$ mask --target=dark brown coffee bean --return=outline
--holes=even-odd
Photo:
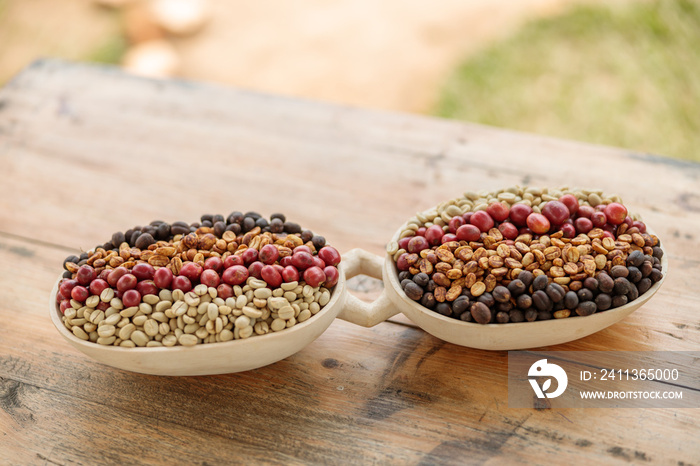
[[[206,220],[202,222],[201,221],[201,226],[204,227],[211,228],[213,225],[212,221]]]
[[[535,278],[532,284],[533,290],[534,291],[544,290],[546,287],[548,283],[548,277],[545,275],[539,275],[539,276]]]
[[[62,278],[71,279],[72,279],[73,274],[67,270],[63,272],[62,277]]]
[[[461,314],[465,312],[469,309],[470,305],[469,299],[463,296],[460,296],[453,302],[452,307],[452,311],[455,316],[461,316]]]
[[[283,224],[286,220],[286,216],[284,214],[280,213],[273,213],[270,217],[271,220],[277,219],[283,222]]]
[[[206,221],[212,222],[213,216],[212,214],[203,214],[200,218],[200,220],[203,224]]]
[[[507,287],[512,297],[516,297],[525,292],[527,288],[524,283],[524,282],[518,279],[515,279],[510,282]]]
[[[220,222],[216,222],[213,227],[215,236],[219,238],[221,238],[226,229],[226,225],[225,222],[221,221]]]
[[[660,260],[663,256],[663,250],[658,246],[654,246],[653,249],[653,256],[658,259]]]
[[[564,307],[570,310],[575,310],[579,303],[579,299],[577,293],[572,291],[570,291],[565,294],[564,301]]]
[[[633,283],[638,283],[642,278],[642,274],[640,270],[636,267],[634,266],[630,266],[627,268],[629,273],[627,279]]]
[[[663,275],[661,271],[657,269],[653,269],[649,276],[652,282],[656,283],[656,282],[660,281],[663,277]]]
[[[534,306],[540,311],[550,311],[553,307],[553,303],[544,291],[538,290],[533,293],[532,298]]]
[[[579,299],[579,301],[583,302],[584,301],[592,301],[593,299],[593,295],[592,291],[586,288],[583,288],[577,292],[577,295]]]
[[[405,290],[407,284],[413,281],[409,278],[404,278],[406,279],[401,280],[400,284],[402,289]]]
[[[521,309],[525,310],[531,307],[532,307],[533,303],[532,298],[530,295],[526,294],[522,294],[516,298],[516,305]]]
[[[436,305],[436,301],[434,296],[432,292],[425,292],[421,300],[421,305],[429,309],[433,309]]]
[[[598,289],[599,283],[597,279],[592,277],[587,277],[584,281],[582,286],[592,291],[597,291]]]
[[[449,304],[445,302],[441,302],[443,303],[438,303],[435,308],[435,311],[442,315],[447,316],[449,316],[448,317],[452,315],[452,310]]]
[[[263,216],[259,213],[255,211],[249,211],[244,214],[245,217],[250,217],[256,220],[262,217]]]
[[[510,319],[509,313],[501,311],[496,314],[496,319],[498,323],[508,323]]]
[[[64,268],[66,264],[67,263],[74,263],[74,264],[80,261],[80,259],[79,257],[74,255],[71,255],[67,257],[66,258],[63,262]]]
[[[518,275],[517,279],[523,282],[526,287],[528,289],[534,280],[534,274],[532,274],[532,272],[523,270],[525,271],[520,272]]]
[[[509,318],[510,322],[516,323],[523,322],[525,319],[524,315],[522,311],[515,309],[517,310],[513,310],[509,311]]]
[[[86,252],[84,252],[80,254],[79,258],[79,262],[87,260],[89,258],[89,254]]]
[[[611,293],[614,288],[614,280],[606,273],[599,273],[597,278],[599,285],[599,290],[604,293]]]
[[[247,232],[253,229],[256,225],[256,221],[253,217],[247,216],[243,219],[242,225],[241,223],[243,233],[244,232]],[[286,228],[286,224],[285,227],[285,231],[287,231],[287,233],[299,233],[301,232],[301,228],[296,224],[294,225],[297,225],[299,231],[288,231]]]
[[[326,245],[326,241],[325,237],[318,235],[314,235],[311,240],[314,247],[317,251],[324,247]]]
[[[548,320],[552,319],[552,313],[548,311],[539,311],[537,315],[537,320]]]
[[[112,235],[112,237],[111,241],[114,247],[118,248],[122,243],[126,242],[126,238],[123,232],[117,232]]]
[[[135,247],[137,239],[142,234],[140,230],[134,230],[128,240],[128,242],[131,247]]]
[[[472,316],[475,321],[480,324],[488,324],[491,320],[492,315],[490,310],[488,306],[481,302],[472,303],[470,310]]]
[[[617,278],[621,278],[619,277],[625,278],[628,276],[629,272],[626,266],[618,265],[617,266],[613,266],[610,271],[611,276],[616,279]]]
[[[637,250],[636,251],[632,251],[627,258],[626,262],[628,266],[631,265],[637,267],[641,266],[644,260],[644,255],[641,251]]]
[[[584,301],[580,302],[576,309],[576,313],[580,316],[588,316],[593,314],[596,312],[597,308],[595,303],[591,301]]]
[[[460,320],[467,322],[473,322],[473,318],[471,312],[466,311],[468,312],[464,312],[459,316]]]
[[[496,304],[496,308],[499,312],[500,311],[508,312],[514,308],[513,304],[509,301],[510,302],[502,303],[498,303]]]
[[[142,250],[146,250],[150,245],[156,242],[152,235],[148,233],[143,233],[139,235],[135,242],[135,247]]]
[[[424,287],[427,285],[430,280],[430,278],[427,274],[423,273],[418,273],[413,277],[413,281],[419,286]]]
[[[236,223],[231,223],[233,224],[229,224],[226,228],[226,231],[231,231],[235,234],[238,235],[241,233],[242,229],[240,225]]]
[[[491,293],[496,302],[502,303],[510,302],[511,295],[510,291],[505,287],[500,285],[495,287]]]
[[[477,301],[482,303],[486,305],[488,307],[493,307],[495,304],[495,300],[492,294],[488,292],[485,292],[477,298]]]
[[[629,291],[627,294],[628,302],[630,302],[636,300],[639,296],[639,292],[636,286],[632,285],[629,287]]]
[[[640,295],[644,294],[645,292],[649,290],[652,284],[651,279],[649,278],[642,278],[637,285],[636,285]]]
[[[527,321],[530,322],[536,321],[538,317],[538,312],[535,308],[530,308],[524,311],[524,316]]]
[[[401,271],[403,272],[399,272],[398,277],[399,281],[402,282],[407,279],[412,279],[410,272],[406,271]]]
[[[431,279],[428,283],[425,288],[426,291],[431,292],[431,293],[435,291],[435,289],[439,286]]]
[[[170,234],[173,236],[178,235],[184,235],[189,233],[190,229],[189,225],[188,225],[183,222],[174,222],[171,226],[170,230]]]
[[[271,220],[270,225],[270,231],[273,233],[282,233],[284,230],[284,226],[283,221],[278,218],[276,218]]]
[[[562,286],[556,283],[550,283],[545,289],[546,293],[552,302],[556,303],[561,302],[564,298],[566,292],[565,291]]]
[[[598,310],[603,311],[609,309],[611,306],[612,302],[611,298],[609,294],[602,293],[595,297],[595,303],[598,309]]]
[[[625,295],[629,292],[630,282],[626,278],[620,277],[614,280],[615,284],[614,289],[615,294],[620,295]]]
[[[301,233],[301,228],[299,224],[292,222],[285,222],[284,225],[284,231],[288,233],[288,234],[292,234]]]
[[[614,308],[620,307],[628,303],[628,299],[626,295],[617,295],[612,297],[612,303],[611,307]]]
[[[303,243],[306,243],[312,240],[313,236],[314,236],[312,231],[307,229],[301,232],[301,239]]]
[[[415,301],[419,301],[422,297],[424,292],[422,287],[418,286],[417,284],[410,280],[405,280],[404,291],[409,298]]]
[[[171,226],[167,223],[163,222],[156,227],[156,233],[155,237],[157,240],[166,241],[170,239],[171,233]]]

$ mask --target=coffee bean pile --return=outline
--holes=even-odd
[[[195,223],[155,221],[148,225],[113,234],[110,241],[79,256],[68,256],[64,262],[65,270],[56,298],[65,326],[79,338],[101,344],[127,347],[142,346],[170,346],[220,342],[280,331],[312,317],[330,300],[331,291],[339,279],[338,264],[342,260],[337,250],[326,244],[325,238],[288,221],[283,214],[273,214],[269,221],[256,212],[234,212],[225,219],[220,215],[204,215]]]
[[[661,263],[663,252],[657,237],[647,233],[645,224],[627,216],[627,210],[621,203],[602,197],[600,204],[592,208],[587,201],[591,194],[574,191],[538,204],[538,213],[533,212],[527,203],[519,205],[517,191],[504,197],[514,202],[509,205],[495,196],[491,203],[475,212],[466,207],[461,215],[455,203],[444,204],[434,222],[420,222],[403,231],[399,242],[387,247],[396,260],[401,287],[407,297],[444,316],[480,324],[519,322],[585,316],[622,306],[635,300],[663,277]],[[548,223],[543,233],[535,233],[527,224],[533,214],[543,218]],[[540,227],[539,219],[531,226]]]

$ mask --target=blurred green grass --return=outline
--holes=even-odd
[[[636,151],[657,153],[687,160],[700,161],[700,3],[689,0],[657,0],[652,2],[634,2],[621,6],[578,6],[560,16],[533,21],[509,38],[488,48],[467,60],[456,69],[442,89],[436,112],[441,116],[548,135],[628,148]]]

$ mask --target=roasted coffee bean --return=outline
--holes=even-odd
[[[628,266],[631,265],[636,267],[640,267],[644,260],[644,255],[641,251],[637,250],[636,251],[632,251],[627,258],[626,262]]]
[[[524,316],[527,321],[530,322],[536,321],[538,317],[538,312],[537,310],[533,308],[529,308],[524,311]]]
[[[123,242],[126,242],[126,238],[123,232],[117,232],[112,235],[111,241],[114,247],[118,248]]]
[[[303,243],[306,243],[312,240],[313,236],[313,232],[312,231],[307,229],[308,230],[303,230],[301,233],[301,239]]]
[[[441,302],[443,303],[438,303],[435,308],[435,311],[442,315],[447,316],[451,316],[452,314],[452,310],[449,304],[445,302]]]
[[[213,225],[212,221],[206,220],[202,222],[201,221],[201,226],[204,227],[211,228]]]
[[[403,272],[399,272],[398,277],[399,281],[402,282],[407,279],[412,279],[411,274],[410,272],[406,271],[401,271]]]
[[[628,299],[626,295],[617,295],[612,297],[612,303],[611,307],[614,308],[620,307],[628,303]]]
[[[480,324],[488,324],[491,320],[492,315],[491,311],[487,305],[481,302],[472,303],[470,310],[472,316],[475,321]]]
[[[202,223],[206,221],[212,222],[213,216],[212,214],[203,214],[200,218],[200,220]]]
[[[233,211],[227,218],[227,223],[230,224],[236,223],[237,224],[242,224],[244,217],[243,213],[242,213],[238,211]]]
[[[477,299],[477,301],[482,303],[489,307],[493,307],[495,304],[495,300],[492,294],[488,292],[483,292]]]
[[[511,295],[510,291],[505,287],[500,285],[495,287],[491,293],[495,301],[501,303],[505,303],[510,301]]]
[[[658,259],[660,260],[663,256],[663,250],[658,246],[654,246],[653,249],[653,256]]]
[[[72,255],[71,255],[67,257],[66,258],[63,263],[63,264],[65,268],[65,264],[69,262],[73,263],[77,263],[81,260],[78,256]]]
[[[626,278],[620,277],[614,280],[615,284],[614,289],[615,294],[620,295],[625,295],[629,292],[630,282]]]
[[[438,285],[431,279],[426,286],[425,289],[428,292],[434,292]]]
[[[583,283],[583,287],[588,289],[592,291],[597,291],[599,286],[599,283],[597,279],[592,277],[587,277],[584,281]]]
[[[326,239],[322,236],[318,235],[314,235],[311,240],[314,247],[317,251],[324,247],[326,243]]]
[[[570,310],[575,310],[579,303],[579,299],[577,293],[572,291],[568,291],[565,295],[564,300],[564,307]]]
[[[526,287],[526,289],[530,287],[534,280],[534,275],[532,272],[523,270],[525,271],[520,272],[518,275],[517,279],[523,282]]]
[[[636,286],[632,285],[631,285],[627,294],[628,302],[630,302],[636,300],[639,296],[639,292]]]
[[[463,312],[460,316],[460,320],[467,322],[473,322],[473,317],[471,313],[472,312],[466,311],[468,312]]]
[[[554,312],[565,309],[565,307],[562,299],[561,301],[554,303],[553,302],[553,307],[552,311]]]
[[[643,294],[651,288],[652,282],[650,278],[642,278],[637,285],[636,285],[640,295]]]
[[[225,223],[225,220],[222,214],[216,214],[212,217],[212,221],[215,225],[215,223],[220,221]]]
[[[280,219],[276,218],[271,220],[270,225],[270,231],[273,233],[282,233],[284,230],[284,225],[283,223]]]
[[[241,225],[240,225],[237,223],[232,223],[228,225],[227,224],[226,231],[230,231],[234,233],[235,235],[239,235],[240,234],[242,230]]]
[[[612,303],[612,300],[609,294],[604,293],[600,293],[595,299],[595,303],[598,309],[598,310],[602,311],[606,310],[610,308]]]
[[[554,307],[552,302],[545,292],[541,290],[538,290],[533,293],[532,298],[533,303],[536,308],[540,311],[549,311]]]
[[[655,268],[651,271],[651,272],[649,276],[650,280],[655,283],[659,281],[663,278],[663,275],[661,271]]]
[[[286,221],[286,217],[284,214],[280,213],[273,213],[270,217],[271,220],[279,219],[280,221],[284,223]]]
[[[301,228],[299,224],[292,222],[285,222],[284,225],[284,231],[288,233],[289,234],[301,233]]]
[[[255,211],[249,211],[244,214],[245,217],[250,217],[256,220],[262,217],[263,216],[259,213]]]
[[[525,319],[524,315],[522,311],[515,309],[517,310],[513,310],[509,311],[509,318],[510,322],[516,323],[523,322]]]
[[[245,216],[243,220],[242,225],[242,230],[245,234],[246,233],[256,227],[255,219],[249,216]]]
[[[510,282],[507,287],[511,295],[515,297],[525,292],[527,288],[524,283],[524,282],[519,279],[515,279]]]
[[[539,275],[539,276],[535,278],[532,284],[533,290],[534,291],[544,290],[546,287],[548,283],[548,277],[545,275]]]
[[[400,282],[401,288],[405,290],[407,284],[409,283],[413,283],[411,279],[410,278],[406,278]]]
[[[460,296],[453,302],[452,307],[452,311],[454,315],[459,316],[465,312],[469,309],[470,305],[469,299],[463,296]]]
[[[430,281],[430,277],[426,274],[421,272],[421,273],[416,274],[413,278],[413,280],[418,286],[425,287],[428,283]]]
[[[501,311],[496,314],[496,321],[499,323],[508,323],[510,319],[509,313]]]
[[[626,266],[618,265],[617,266],[613,266],[610,271],[611,276],[616,279],[619,278],[625,278],[628,276],[629,272]]]
[[[139,249],[143,250],[147,249],[150,245],[155,243],[156,241],[151,234],[147,233],[143,233],[139,235],[135,242],[135,246]]]
[[[63,272],[62,277],[62,278],[71,279],[73,275],[70,271],[67,270]]]
[[[184,222],[180,221],[176,221],[171,225],[170,232],[172,236],[186,234],[190,232],[190,228],[189,225]]]
[[[552,313],[549,311],[538,311],[537,316],[537,320],[551,320],[552,318]]]
[[[495,308],[499,311],[503,311],[507,312],[513,309],[513,304],[509,301],[510,302],[501,303],[497,303]]]
[[[131,247],[135,247],[136,246],[136,242],[138,238],[142,234],[140,230],[135,230],[131,235],[128,241],[128,242]]]
[[[595,303],[591,301],[584,301],[579,303],[578,307],[576,309],[576,313],[580,316],[588,316],[593,314],[596,312],[597,308]]]
[[[432,292],[425,292],[421,300],[421,305],[429,309],[433,309],[436,305],[436,301],[434,296]]]
[[[599,285],[599,290],[604,293],[611,293],[614,288],[614,280],[606,273],[599,273],[597,277]]]
[[[221,221],[214,223],[213,227],[215,236],[219,238],[221,238],[223,234],[226,229],[226,225],[224,221]]]
[[[577,295],[579,299],[579,301],[592,301],[593,299],[593,295],[592,291],[586,288],[583,288],[577,292]]]
[[[169,239],[171,232],[171,227],[168,223],[162,222],[164,223],[159,224],[156,229],[156,235],[155,237],[157,240],[166,241]]]
[[[424,292],[422,287],[419,286],[414,282],[410,280],[405,280],[406,284],[404,287],[404,291],[409,298],[415,301],[419,301],[422,297]]]
[[[553,303],[557,303],[563,300],[566,293],[562,286],[556,283],[550,283],[545,289],[546,293]]]
[[[633,283],[638,283],[642,278],[642,274],[640,270],[636,267],[634,266],[630,266],[627,268],[629,273],[627,279]]]
[[[525,310],[531,307],[532,307],[533,303],[532,298],[530,295],[526,294],[521,294],[523,295],[519,295],[516,299],[516,305],[521,309]]]

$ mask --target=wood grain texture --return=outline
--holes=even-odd
[[[595,186],[617,193],[659,233],[670,254],[670,275],[661,290],[648,304],[618,324],[588,337],[550,350],[698,350],[700,342],[697,233],[700,229],[700,166],[618,150],[409,115],[374,112],[176,81],[160,82],[129,77],[111,69],[44,61],[34,64],[0,91],[0,157],[3,194],[0,198],[0,424],[0,464],[273,463],[513,464],[574,462],[691,464],[699,461],[697,409],[516,410],[507,408],[507,353],[480,351],[444,343],[416,328],[401,316],[367,330],[339,320],[304,350],[276,364],[244,373],[208,377],[162,378],[115,370],[87,359],[62,340],[45,314],[48,295],[66,254],[106,241],[113,231],[159,219],[192,221],[205,212],[226,214],[235,209],[281,212],[324,235],[343,252],[357,246],[380,254],[386,241],[409,215],[469,189],[490,189],[514,184]]]

